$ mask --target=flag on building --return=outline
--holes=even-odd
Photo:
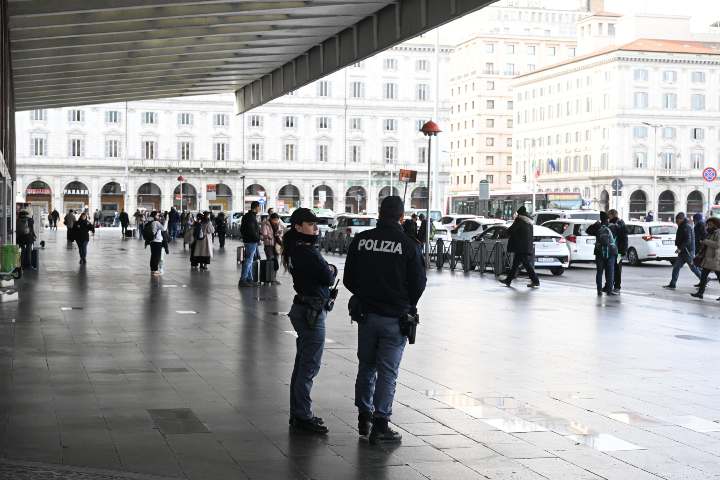
[[[556,165],[553,159],[548,159],[548,166],[549,170],[553,172],[556,171]]]

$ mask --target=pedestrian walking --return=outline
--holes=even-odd
[[[687,219],[684,213],[681,212],[676,215],[675,221],[678,226],[675,242],[677,256],[674,260],[670,284],[663,286],[668,289],[675,289],[677,284],[679,273],[683,266],[687,264],[691,271],[700,279],[701,275],[700,269],[692,263],[695,255],[695,249],[694,232]]]
[[[18,215],[16,222],[16,244],[21,247],[22,257],[22,267],[32,267],[31,254],[34,243],[36,239],[36,235],[34,231],[34,221],[27,210],[21,210]]]
[[[192,214],[188,213],[183,224],[183,249],[184,251],[186,246],[190,246],[190,252],[192,252],[193,244],[195,240],[194,237],[194,232],[195,220]]]
[[[420,244],[424,247],[427,240],[427,233],[428,223],[426,219],[424,214],[420,214],[419,217],[420,224],[419,228],[417,232],[417,237]]]
[[[244,244],[245,254],[241,277],[238,284],[239,287],[248,287],[257,285],[253,282],[252,267],[260,240],[260,230],[257,218],[260,208],[259,202],[253,201],[249,210],[243,216],[241,220],[240,232]]]
[[[502,283],[510,287],[518,272],[520,265],[522,265],[530,278],[530,283],[526,285],[532,288],[536,288],[540,286],[539,278],[534,269],[534,247],[533,222],[528,213],[525,206],[521,206],[516,212],[516,216],[512,224],[507,230],[508,240],[508,253],[514,253],[513,260],[509,273]]]
[[[609,296],[616,295],[614,283],[615,279],[615,268],[617,263],[618,249],[617,242],[616,225],[609,222],[609,214],[601,211],[599,221],[589,226],[586,231],[587,235],[596,236],[594,251],[596,267],[596,283],[597,295],[601,296],[604,291]],[[604,274],[605,282],[603,285],[603,275]]]
[[[220,212],[217,216],[215,220],[215,231],[219,240],[219,248],[224,249],[225,245],[225,241],[227,233],[227,218],[224,212]]]
[[[142,238],[142,222],[143,216],[141,212],[137,209],[133,216],[135,223],[137,234],[139,238]]]
[[[410,219],[407,219],[403,222],[402,227],[405,234],[415,242],[419,242],[418,235],[418,224],[417,226],[418,216],[413,213]]]
[[[191,269],[195,269],[199,267],[200,270],[207,270],[213,255],[211,238],[215,230],[208,214],[199,213],[193,231],[194,241],[192,245],[190,258],[191,264]]]
[[[79,264],[86,264],[87,250],[90,237],[90,232],[95,233],[95,225],[89,221],[85,212],[83,212],[73,226],[73,237],[78,246],[80,259]]]
[[[613,291],[618,294],[621,290],[622,272],[622,258],[626,256],[628,247],[628,237],[627,228],[624,221],[619,216],[617,210],[612,209],[608,211],[608,218],[611,230],[616,237],[616,242],[618,251],[617,260],[614,267],[614,286]],[[606,284],[605,289],[609,288]]]
[[[174,205],[169,212],[168,217],[168,229],[171,240],[175,240],[178,235],[180,224],[180,215]]]
[[[707,231],[707,236],[700,242],[700,246],[697,257],[694,259],[694,263],[701,266],[702,270],[697,292],[691,294],[692,297],[702,299],[709,279],[709,275],[714,272],[720,282],[720,219],[712,217],[706,221]]]
[[[164,238],[163,233],[165,229],[164,225],[160,221],[160,214],[154,210],[149,216],[143,227],[141,236],[144,240],[146,249],[149,245],[151,250],[150,265],[151,275],[156,276],[162,275],[159,269],[162,254]]]
[[[404,205],[400,196],[387,196],[381,203],[376,228],[356,234],[349,246],[343,278],[344,284],[353,295],[349,304],[351,318],[358,322],[358,355],[359,364],[355,387],[355,405],[358,409],[358,429],[361,436],[369,435],[370,444],[387,443],[401,443],[402,435],[389,427],[399,368],[408,336],[413,334],[405,327],[417,320],[417,304],[426,286],[425,265],[416,245],[403,231],[400,224],[404,216]]]
[[[337,268],[327,263],[320,253],[318,244],[319,234],[316,216],[308,208],[298,208],[290,217],[290,226],[282,239],[283,249],[282,258],[283,264],[293,278],[293,286],[296,293],[289,314],[290,320],[297,335],[295,360],[290,382],[290,425],[297,430],[321,435],[329,432],[323,420],[313,414],[312,407],[311,392],[314,380],[320,369],[325,340],[325,322],[331,299],[330,291],[337,274]]]
[[[75,224],[76,220],[73,210],[69,210],[65,216],[63,220],[67,230],[66,237],[67,235],[67,247],[72,249],[72,244],[74,240],[73,237],[73,228]]]
[[[127,229],[129,225],[130,221],[128,213],[123,209],[122,210],[119,216],[119,220],[121,227],[121,235],[124,240],[127,236]]]
[[[266,258],[268,261],[273,263],[273,276],[271,280],[271,284],[276,285],[281,285],[276,276],[279,266],[278,257],[282,256],[282,238],[284,233],[282,225],[280,225],[280,216],[276,213],[272,213],[261,223],[260,232]]]
[[[51,229],[57,230],[58,223],[60,216],[59,212],[55,209],[54,209],[49,216]]]
[[[652,211],[648,211],[644,219],[645,222],[652,222],[654,219],[654,215]]]
[[[700,213],[695,213],[692,218],[693,218],[693,228],[694,240],[695,252],[698,253],[700,252],[703,240],[707,237],[707,230],[706,223],[702,214]]]

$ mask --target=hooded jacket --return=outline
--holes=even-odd
[[[708,236],[707,231],[706,224],[701,213],[697,213],[693,215],[693,224],[695,251],[699,252],[701,246],[704,239]]]
[[[534,237],[533,232],[533,224],[532,219],[522,214],[518,214],[512,224],[507,230],[508,238],[508,252],[518,254],[530,254],[534,253],[534,245],[533,241]]]
[[[695,244],[693,228],[690,225],[686,217],[678,226],[675,242],[677,249],[681,251],[686,250],[690,255],[694,255],[695,251]]]

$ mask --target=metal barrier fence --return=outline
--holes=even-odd
[[[447,263],[450,270],[462,269],[465,273],[476,269],[482,273],[489,271],[497,275],[506,273],[509,263],[509,256],[503,241],[460,241],[454,240],[448,244],[440,239],[431,248],[431,258],[438,270],[442,270]]]

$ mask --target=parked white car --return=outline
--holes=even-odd
[[[340,253],[345,253],[350,242],[357,233],[375,228],[377,223],[376,216],[351,214],[341,214],[336,217],[333,225],[329,226],[323,238],[322,244],[327,252],[336,251]]]
[[[596,240],[595,236],[588,235],[586,231],[589,226],[596,222],[593,220],[558,219],[549,221],[542,225],[565,237],[567,247],[570,255],[570,263],[595,262],[595,257],[594,252]]]
[[[677,228],[675,224],[667,222],[650,222],[628,221],[626,224],[628,235],[628,242],[627,261],[632,265],[640,265],[642,262],[651,260],[656,261],[666,260],[671,262],[677,257],[675,243]]]
[[[439,221],[433,223],[436,229],[439,228],[445,228],[451,231],[457,227],[461,222],[467,219],[470,219],[478,217],[475,215],[461,214],[451,214],[443,216]]]
[[[505,220],[479,217],[463,220],[455,229],[450,231],[452,239],[460,241],[467,240],[472,240],[477,237],[489,227],[493,225],[505,224]]]
[[[569,255],[565,238],[561,235],[546,227],[533,224],[534,248],[535,246],[534,265],[535,269],[549,269],[553,275],[560,276],[569,265]],[[493,242],[499,240],[503,241],[507,248],[507,231],[510,225],[509,224],[491,226],[479,236],[479,241]],[[507,255],[505,270],[509,271],[511,255]]]
[[[600,217],[598,210],[584,209],[571,210],[551,209],[544,209],[542,210],[538,210],[533,214],[534,223],[538,225],[543,225],[548,221],[558,219],[573,219],[577,220],[582,219],[597,221]]]

